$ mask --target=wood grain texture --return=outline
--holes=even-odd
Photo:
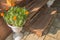
[[[46,28],[48,28],[49,23],[50,23],[56,12],[56,10],[55,9],[48,8],[48,9],[41,9],[42,11],[39,12],[39,13],[36,14],[40,14],[36,16],[37,20],[35,22],[33,22],[35,20],[32,18],[33,20],[32,21],[30,20],[30,24],[28,26],[26,26],[26,29],[29,30],[32,32],[36,33],[36,34],[41,36],[46,29]],[[54,13],[53,15],[52,13]],[[38,17],[38,16],[40,16]],[[32,22],[33,22],[33,23]]]
[[[7,25],[3,19],[4,18],[0,17],[0,40],[4,40],[12,31]]]

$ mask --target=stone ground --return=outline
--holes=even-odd
[[[38,37],[38,36],[32,33],[26,32],[25,31],[24,36],[22,40],[60,40],[60,14],[59,12],[53,23],[51,26],[50,30],[49,30],[48,34],[41,36],[43,37]],[[12,35],[12,34],[5,40],[13,40]]]
[[[24,38],[23,36],[22,40],[60,40],[60,11],[58,10],[59,11],[57,16],[53,22],[53,24],[52,24],[50,29],[47,34],[42,36],[43,37],[38,37],[38,36],[32,33],[26,32],[24,34]],[[5,40],[13,40],[12,35],[12,34]],[[60,1],[59,3],[57,2],[58,3],[57,8],[58,6],[59,4],[60,6]],[[56,4],[55,5],[56,7]],[[59,8],[58,7],[58,9],[59,9]]]

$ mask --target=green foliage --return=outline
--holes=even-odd
[[[19,7],[15,6],[17,7],[11,7],[8,11],[4,13],[4,18],[7,23],[13,26],[21,27],[25,24],[24,23],[26,20],[28,16],[28,15],[25,14],[26,11],[28,11],[24,8]],[[16,18],[14,20],[14,15]]]

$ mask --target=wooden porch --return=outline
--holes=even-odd
[[[38,1],[34,0],[32,1],[27,5],[24,6],[30,11],[30,14],[27,20],[28,20],[25,24],[23,29],[22,32],[24,35],[23,39],[21,40],[40,40],[41,37],[39,36],[45,35],[46,35],[46,34],[50,28],[50,26],[52,23],[52,22],[56,16],[57,9],[53,8],[48,8],[46,4],[46,2],[49,0],[36,0]],[[0,40],[5,40],[8,35],[12,33],[12,31],[6,24],[2,17],[0,17],[0,26],[1,24],[0,29],[1,29],[0,32]],[[28,37],[29,39],[27,39]],[[41,4],[42,4],[42,5],[41,6]],[[2,35],[1,36],[1,34],[2,34]],[[30,35],[30,36],[29,37],[29,35]],[[34,36],[34,37],[33,38],[33,36]],[[32,38],[30,38],[30,37],[31,37]]]

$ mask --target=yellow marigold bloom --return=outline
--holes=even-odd
[[[17,17],[15,16],[14,15],[13,20],[16,20]]]
[[[3,11],[1,14],[2,18],[4,15]]]
[[[14,2],[16,1],[12,0],[5,0],[7,1],[7,5],[10,6],[15,6],[15,3]]]
[[[26,11],[25,14],[28,15],[29,13],[29,11]]]
[[[11,6],[11,0],[6,0],[8,6]]]

